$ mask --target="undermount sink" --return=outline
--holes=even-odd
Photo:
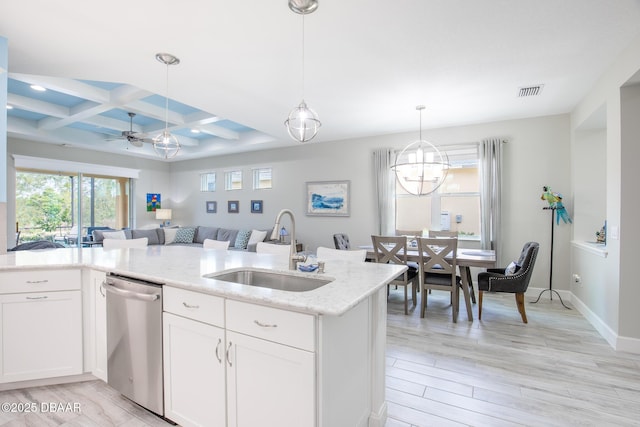
[[[331,282],[332,280],[281,273],[260,270],[242,269],[241,270],[229,271],[205,275],[204,277],[229,282],[252,286],[295,292],[304,292],[313,290],[323,286]]]

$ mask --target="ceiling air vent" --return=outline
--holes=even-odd
[[[519,97],[526,97],[539,95],[544,85],[536,85],[532,86],[524,87],[519,88],[518,98]]]

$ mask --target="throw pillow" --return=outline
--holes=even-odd
[[[231,245],[234,245],[239,230],[235,229],[230,229],[220,228],[217,235],[216,240],[227,241],[231,242]]]
[[[196,232],[196,236],[194,240],[195,243],[204,243],[204,240],[207,239],[216,240],[218,232],[218,227],[198,226]]]
[[[248,246],[253,244],[257,244],[258,242],[262,242],[266,238],[267,232],[268,231],[262,231],[253,229],[251,232],[249,240],[247,244]]]
[[[234,247],[238,249],[246,249],[248,243],[250,239],[250,235],[252,234],[252,230],[239,230],[238,234],[237,234],[235,242]]]
[[[183,228],[178,228],[173,243],[193,243],[195,232],[195,228],[192,228],[187,227]]]
[[[122,240],[126,240],[126,236],[124,230],[119,230],[121,231],[105,232],[102,233],[104,239],[105,238],[115,239]]]
[[[157,245],[161,243],[159,239],[158,234],[155,229],[133,229],[132,232],[132,239],[140,238],[144,238],[144,237],[148,238],[148,245]]]
[[[505,275],[513,275],[518,271],[519,267],[515,261],[514,261],[510,263],[505,270]]]
[[[168,245],[174,242],[178,229],[176,228],[164,228],[165,241],[165,245]]]

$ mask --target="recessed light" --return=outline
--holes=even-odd
[[[12,110],[14,107],[11,105],[7,104],[6,107],[7,110]]]
[[[200,133],[200,130],[196,129],[191,129],[191,133]]]
[[[46,91],[46,87],[45,89],[44,87],[39,85],[34,84],[30,86],[31,88],[32,89],[36,91],[42,92]]]

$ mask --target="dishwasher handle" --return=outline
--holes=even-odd
[[[144,294],[118,288],[113,285],[106,282],[102,282],[102,288],[108,292],[127,298],[140,300],[150,302],[160,299],[160,294]]]

